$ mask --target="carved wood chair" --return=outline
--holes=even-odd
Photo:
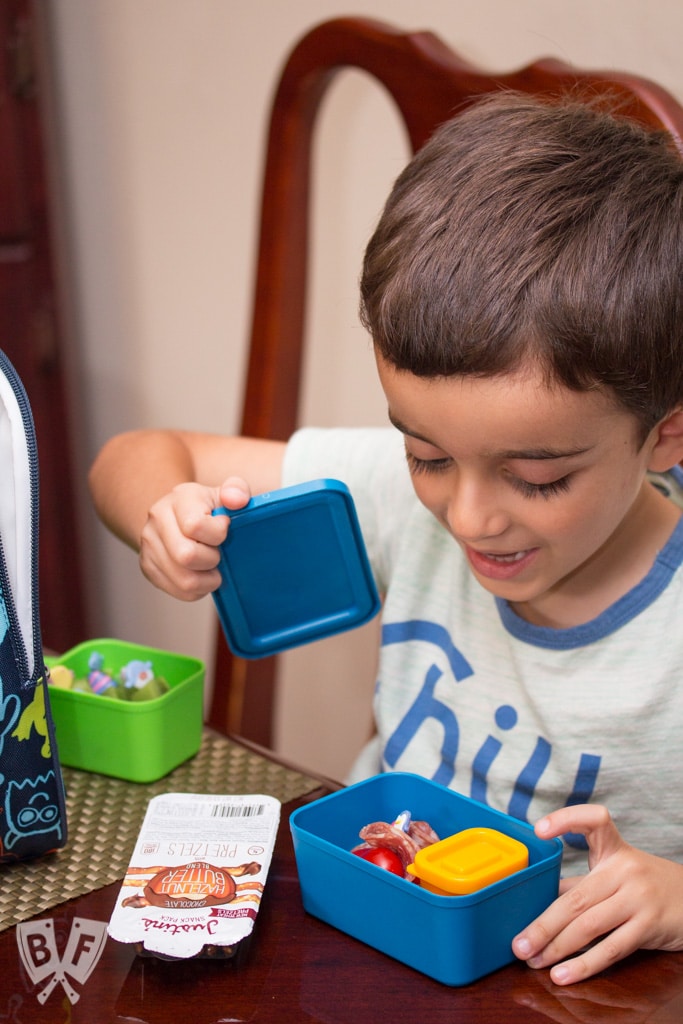
[[[250,350],[241,431],[243,435],[286,440],[297,426],[304,337],[304,315],[307,278],[309,194],[312,134],[321,100],[338,73],[349,67],[363,69],[380,82],[394,99],[405,125],[413,152],[418,150],[438,125],[452,116],[455,110],[481,94],[505,87],[536,94],[552,94],[579,85],[621,97],[624,112],[651,126],[670,130],[683,150],[683,107],[661,87],[638,76],[619,72],[580,70],[553,59],[544,59],[510,73],[484,72],[462,59],[431,32],[403,32],[381,22],[359,18],[340,18],[317,25],[300,40],[286,60],[273,100],[264,176],[259,247]],[[219,628],[213,698],[208,718],[209,724],[267,746],[271,744],[275,678],[274,658],[250,663],[231,656]]]

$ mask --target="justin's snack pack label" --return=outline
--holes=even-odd
[[[239,943],[250,935],[256,919],[275,843],[280,814],[280,801],[268,795],[222,796],[172,793],[154,797],[150,803],[108,927],[109,936],[121,942],[136,944],[140,951],[171,958],[233,955]]]

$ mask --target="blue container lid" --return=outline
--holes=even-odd
[[[213,513],[231,516],[227,538],[219,549],[222,583],[213,595],[226,640],[234,653],[245,658],[258,658],[339,633],[367,622],[378,612],[380,605],[351,494],[342,482],[327,478],[255,496],[244,508],[233,512],[222,507]]]

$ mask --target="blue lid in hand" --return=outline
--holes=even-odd
[[[374,617],[380,606],[351,494],[345,485],[337,480],[319,480],[257,495],[241,510],[216,509],[213,513],[229,515],[231,520],[226,541],[220,546],[221,585],[213,596],[228,644],[234,653],[245,658],[259,658],[357,627]]]

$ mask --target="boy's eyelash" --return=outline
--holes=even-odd
[[[541,497],[548,498],[567,491],[570,486],[570,474],[546,483],[535,484],[518,477],[513,476],[509,478],[513,486],[525,496],[530,498]],[[430,460],[421,459],[406,450],[406,457],[411,472],[415,474],[422,473],[436,473],[445,471],[451,465],[451,460],[447,457]]]
[[[567,491],[570,486],[570,476],[566,475],[553,481],[539,484],[534,484],[517,477],[510,477],[514,487],[524,495],[528,497],[535,497],[539,496],[548,498]]]
[[[430,472],[434,473],[444,471],[450,464],[451,460],[447,457],[431,460],[425,460],[419,458],[410,452],[406,450],[406,457],[411,473]]]

